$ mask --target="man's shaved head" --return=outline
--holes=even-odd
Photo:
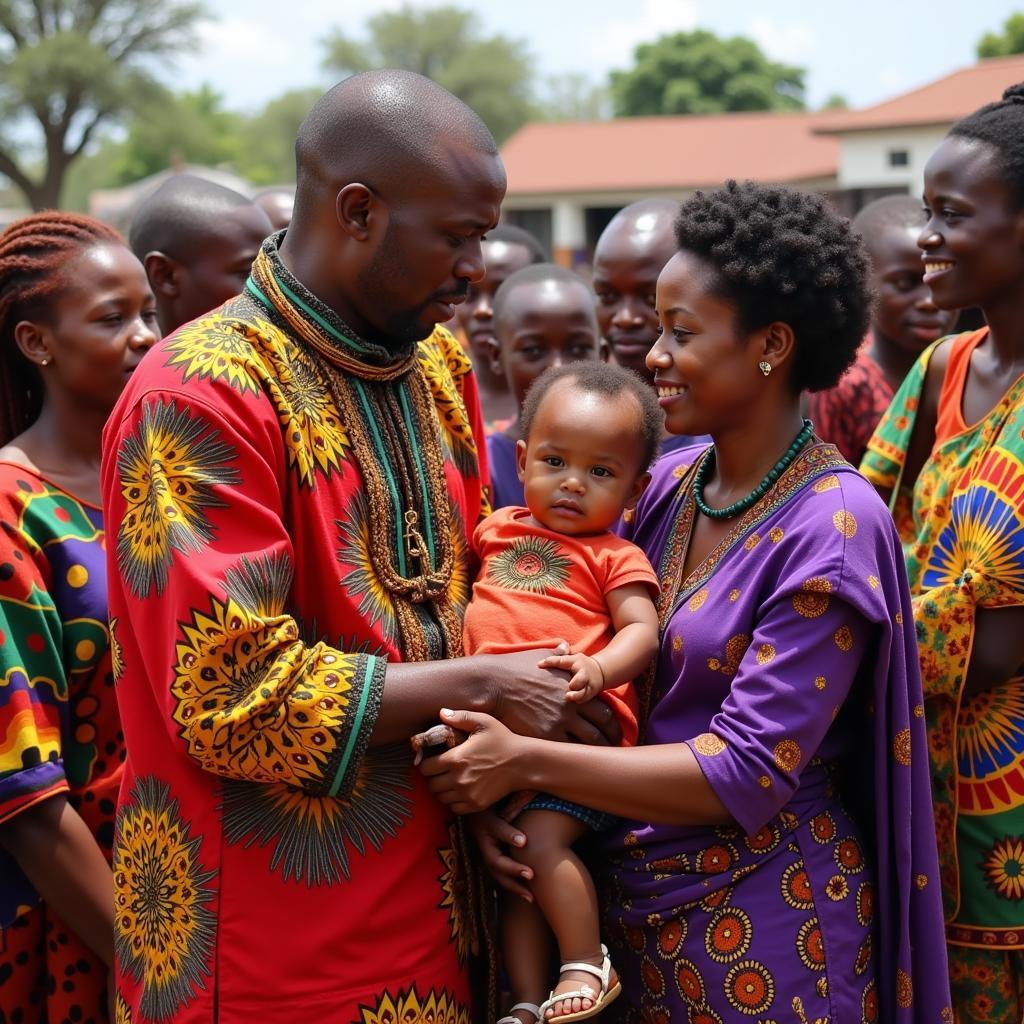
[[[287,228],[290,223],[294,204],[295,190],[294,186],[275,186],[261,190],[252,197],[254,203],[266,213],[275,231]]]
[[[645,363],[646,354],[657,338],[658,321],[654,311],[655,288],[660,271],[678,250],[673,225],[680,208],[676,201],[662,197],[637,201],[625,207],[612,218],[597,242],[593,263],[593,286],[599,300],[598,315],[600,326],[617,362],[633,370],[646,379],[652,376]]]
[[[456,97],[427,78],[407,71],[386,70],[363,73],[344,80],[319,99],[300,127],[296,143],[297,191],[291,223],[279,249],[284,265],[359,336],[397,352],[430,335],[435,325],[451,318],[456,304],[467,296],[470,285],[484,275],[481,240],[497,223],[507,181],[494,138],[477,114]]]
[[[129,244],[145,267],[157,302],[158,318],[165,334],[209,311],[240,292],[263,239],[274,230],[266,214],[250,200],[235,191],[191,175],[174,175],[140,205],[130,225]]]
[[[626,206],[614,216],[600,236],[595,249],[595,259],[599,259],[603,250],[607,251],[611,247],[629,247],[636,255],[656,252],[664,255],[665,264],[676,253],[677,247],[673,225],[680,208],[680,203],[667,197],[659,197],[640,200]]]
[[[232,214],[241,207],[253,206],[252,201],[238,192],[196,176],[182,174],[172,176],[140,204],[132,219],[129,234],[130,247],[141,261],[149,252],[158,251],[183,260],[216,233],[223,216]]]
[[[851,227],[861,235],[870,251],[876,239],[889,230],[921,232],[926,220],[920,199],[906,194],[882,197],[867,204],[852,220]]]
[[[318,100],[299,128],[296,143],[297,188],[296,211],[325,186],[331,187],[359,180],[387,195],[396,187],[401,188],[413,167],[436,170],[460,148],[494,156],[499,152],[496,142],[481,118],[456,96],[426,77],[408,71],[387,69],[354,75],[333,87]]]

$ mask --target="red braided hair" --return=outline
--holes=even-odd
[[[0,236],[0,447],[28,428],[39,414],[43,397],[43,386],[38,371],[19,351],[14,338],[14,326],[22,320],[43,317],[48,306],[66,283],[61,271],[67,262],[93,246],[106,243],[126,244],[122,236],[110,226],[89,216],[50,210],[35,213],[12,223]]]

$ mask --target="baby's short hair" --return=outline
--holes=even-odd
[[[633,371],[609,363],[593,361],[579,361],[549,368],[534,381],[527,393],[520,416],[522,436],[527,439],[539,408],[544,398],[555,384],[563,380],[571,382],[573,387],[583,392],[616,398],[626,394],[633,398],[638,406],[642,449],[641,473],[646,470],[658,455],[663,428],[664,419],[653,390]]]

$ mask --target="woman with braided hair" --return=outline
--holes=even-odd
[[[110,864],[114,810],[124,751],[113,687],[117,661],[108,634],[103,521],[98,499],[101,429],[130,374],[157,336],[155,305],[143,268],[114,230],[90,217],[49,211],[25,217],[0,234],[0,728],[0,1002],[9,1021],[105,1021],[107,980],[113,956],[113,888]]]
[[[958,1022],[1020,1022],[1024,1011],[1024,585],[1024,86],[1024,82],[954,125],[926,165],[924,186],[925,224],[918,239],[927,284],[939,309],[981,307],[987,326],[938,341],[924,352],[909,374],[869,444],[861,471],[890,499],[902,537],[910,581],[923,684],[953,1000]]]

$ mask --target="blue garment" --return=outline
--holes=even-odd
[[[526,503],[523,485],[518,478],[516,463],[516,442],[505,434],[495,433],[486,438],[489,471],[491,482],[491,503],[494,510],[509,506],[524,507]]]

